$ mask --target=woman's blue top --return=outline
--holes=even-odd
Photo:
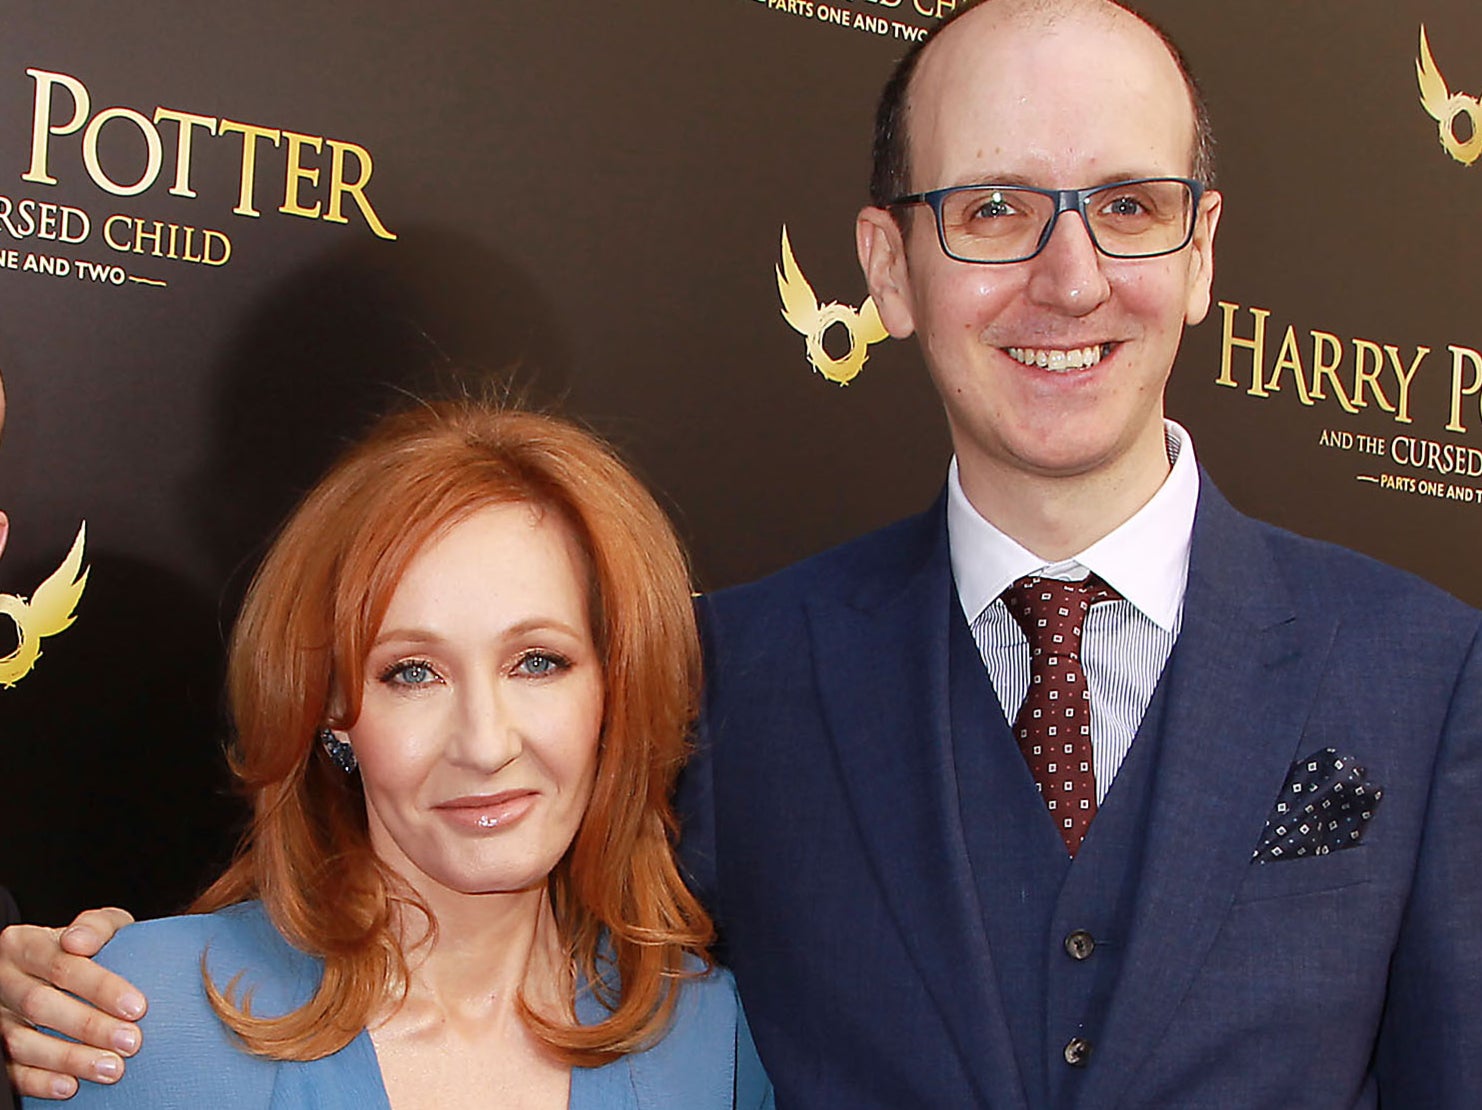
[[[290,946],[269,921],[260,903],[249,902],[207,915],[190,915],[147,922],[123,929],[100,955],[99,962],[130,980],[149,1000],[140,1054],[127,1061],[125,1077],[111,1087],[84,1082],[68,1106],[80,1110],[98,1107],[156,1110],[219,1108],[282,1110],[390,1110],[370,1034],[364,1029],[338,1053],[307,1063],[266,1060],[248,1054],[210,1008],[202,985],[201,960],[204,954],[213,983],[222,989],[240,973],[236,997],[250,988],[253,1014],[270,1017],[297,1008],[311,997],[321,978],[321,961]],[[650,1048],[601,1067],[572,1070],[569,1110],[772,1110],[772,1092],[756,1054],[730,973],[717,969],[681,984],[673,1021],[665,1036]],[[606,1012],[589,990],[580,990],[575,1009],[584,1023],[600,1021]],[[44,1110],[57,1104],[27,1098],[23,1110]]]

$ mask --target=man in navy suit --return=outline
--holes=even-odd
[[[883,321],[896,338],[916,334],[948,418],[955,454],[944,497],[927,513],[704,603],[710,680],[702,754],[692,773],[687,855],[723,926],[727,952],[782,1106],[845,1107],[1476,1107],[1482,1091],[1482,707],[1474,611],[1404,574],[1240,517],[1196,465],[1189,433],[1164,419],[1163,393],[1184,327],[1206,315],[1221,197],[1211,189],[1208,128],[1198,94],[1169,44],[1138,18],[1107,3],[988,1],[952,21],[903,66],[881,104],[872,205],[857,220],[858,254]],[[1024,577],[1081,580],[1091,572],[1120,596],[1088,608],[1081,657],[1090,698],[1095,815],[1073,855],[1011,730],[1030,685],[1030,643],[1001,597]]]
[[[1221,197],[1211,188],[1208,129],[1196,90],[1171,45],[1141,19],[1103,0],[988,0],[965,11],[904,60],[882,103],[873,202],[857,219],[858,250],[872,295],[892,335],[917,335],[947,414],[956,455],[941,500],[927,512],[762,581],[702,600],[710,678],[699,752],[686,787],[685,855],[719,919],[757,1041],[784,1107],[897,1110],[919,1107],[1464,1107],[1482,1090],[1482,754],[1476,612],[1409,576],[1239,516],[1197,466],[1190,434],[1164,418],[1163,392],[1184,329],[1207,311]],[[1070,665],[1090,709],[1073,759],[1042,762],[1043,652]],[[1030,602],[1063,589],[1086,601],[1072,651],[1039,647]],[[57,951],[38,934],[18,934],[0,974],[0,994],[13,1005]],[[31,1062],[81,1072],[98,1054],[21,1037]],[[52,991],[27,994],[30,1020],[81,1029],[79,1013]],[[79,991],[112,1005],[124,988],[63,961]],[[124,1029],[99,1018],[87,1040]]]

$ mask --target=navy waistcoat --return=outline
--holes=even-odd
[[[956,611],[949,640],[951,734],[966,845],[1015,1052],[1029,1102],[1036,1107],[1072,1106],[1081,1080],[1096,1066],[1095,1045],[1123,959],[1139,876],[1148,805],[1161,737],[1167,666],[1134,740],[1076,858],[1072,862],[1023,758],[967,624]],[[1089,1044],[1089,1053],[1078,1067],[1066,1062],[1067,1045],[1077,1037]]]

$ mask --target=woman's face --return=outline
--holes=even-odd
[[[525,503],[483,508],[434,539],[413,558],[398,586],[366,660],[361,713],[348,734],[360,766],[372,845],[377,854],[428,899],[440,888],[467,894],[539,889],[572,841],[592,794],[603,709],[603,673],[590,626],[586,560],[571,531],[557,515]]]

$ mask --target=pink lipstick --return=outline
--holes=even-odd
[[[485,832],[507,828],[528,813],[539,797],[537,792],[529,790],[512,790],[490,795],[472,795],[455,798],[439,804],[433,808],[453,825],[475,832]]]

